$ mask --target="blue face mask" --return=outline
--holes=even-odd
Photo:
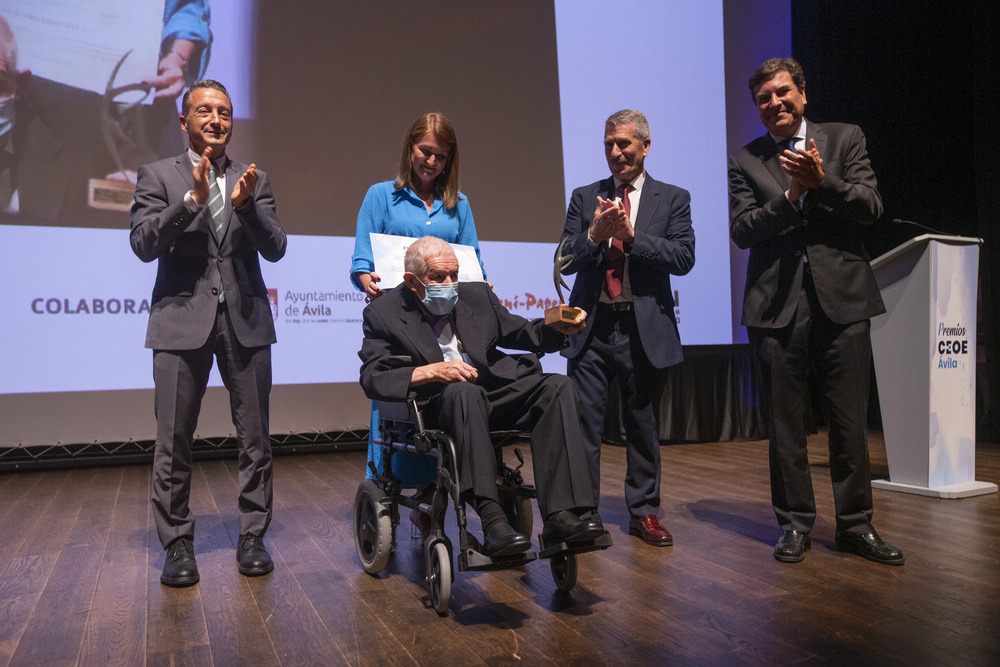
[[[429,312],[437,316],[441,316],[449,314],[454,308],[458,300],[458,283],[447,283],[441,284],[433,283],[429,285],[425,284],[418,279],[418,280],[425,288],[425,296],[422,301]]]

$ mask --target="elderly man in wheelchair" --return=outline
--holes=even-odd
[[[540,353],[558,351],[567,345],[567,335],[584,327],[585,312],[574,321],[546,325],[542,319],[530,321],[508,312],[486,283],[458,283],[458,260],[448,244],[429,235],[413,242],[406,251],[404,283],[365,308],[360,382],[368,397],[381,401],[410,401],[421,413],[420,433],[425,427],[439,430],[454,444],[439,446],[439,483],[454,483],[461,520],[464,505],[472,506],[480,518],[484,536],[481,548],[471,547],[489,560],[502,562],[529,550],[531,539],[513,528],[498,496],[498,457],[489,432],[501,428],[530,434],[535,490],[544,525],[539,539],[542,553],[575,553],[610,546],[610,538],[597,515],[581,435],[576,388],[565,376],[544,373],[534,354],[510,355],[497,347]]]

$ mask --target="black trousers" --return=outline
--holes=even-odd
[[[269,432],[269,392],[271,388],[271,361],[270,346],[247,348],[239,344],[230,322],[227,308],[221,304],[211,335],[203,346],[194,350],[154,350],[153,361],[157,431],[153,468],[151,501],[159,538],[164,547],[179,537],[193,538],[195,519],[189,508],[192,458],[191,446],[214,357],[230,397],[231,411],[239,449],[239,532],[263,536],[271,519],[272,507],[272,459]]]
[[[837,530],[860,534],[870,531],[873,508],[867,440],[867,412],[871,351],[869,320],[843,325],[832,322],[820,307],[808,270],[792,323],[781,329],[748,327],[748,336],[756,366],[769,432],[769,455],[772,504],[781,529],[810,533],[815,521],[816,511],[806,446],[806,406],[809,399],[808,370],[812,367],[818,380],[826,422],[829,426],[829,458],[836,510]]]
[[[623,492],[630,513],[634,518],[657,513],[660,505],[660,448],[657,409],[666,378],[667,370],[653,367],[646,355],[640,340],[633,311],[616,311],[600,305],[594,323],[595,330],[588,346],[578,357],[568,362],[568,374],[579,387],[584,441],[595,498],[600,498],[600,458],[609,384],[617,377],[621,393],[626,440],[626,456],[627,468]]]
[[[566,376],[551,374],[533,374],[492,390],[468,382],[458,382],[446,385],[440,394],[431,401],[429,412],[437,414],[435,424],[456,440],[461,491],[472,490],[475,495],[497,500],[497,476],[495,452],[489,437],[489,430],[516,429],[530,433],[533,470],[539,509],[543,518],[556,511],[575,508],[591,508],[595,506],[586,459],[582,448],[577,391]]]

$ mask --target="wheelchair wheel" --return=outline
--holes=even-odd
[[[577,560],[575,554],[556,554],[550,558],[550,566],[553,578],[556,584],[557,590],[564,592],[569,592],[575,585],[577,580],[578,570]]]
[[[431,549],[430,554],[428,581],[430,587],[432,606],[439,615],[446,615],[450,599],[452,580],[452,568],[451,555],[446,545],[441,542],[436,542]]]
[[[511,526],[519,533],[531,539],[533,531],[533,515],[531,499],[520,496],[501,487],[499,491],[500,504]]]
[[[354,506],[354,535],[357,554],[364,570],[370,574],[378,574],[386,567],[391,552],[392,542],[392,525],[389,509],[385,504],[388,497],[374,480],[366,479],[358,486]]]

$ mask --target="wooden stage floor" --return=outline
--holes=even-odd
[[[234,546],[237,538],[235,461],[197,462],[191,503],[197,518],[195,547],[202,583],[174,591],[158,584],[164,554],[157,541],[149,506],[149,465],[0,475],[0,665],[506,665],[785,664],[1000,665],[1000,495],[948,501],[876,490],[874,523],[882,535],[905,552],[906,566],[886,567],[835,551],[832,499],[824,436],[810,438],[810,459],[819,512],[811,550],[802,564],[780,564],[771,555],[778,533],[770,506],[765,442],[663,446],[662,520],[676,538],[673,548],[653,548],[628,535],[623,493],[624,451],[615,447],[604,447],[602,516],[616,544],[608,550],[579,557],[579,583],[568,596],[555,590],[546,560],[496,573],[456,573],[449,614],[442,618],[429,609],[419,542],[411,538],[405,513],[388,570],[377,578],[363,573],[356,558],[351,525],[352,503],[365,460],[362,452],[280,457],[275,462],[275,514],[265,541],[277,565],[272,575],[251,580],[237,574]],[[978,479],[1000,483],[1000,445],[980,444],[977,454]],[[886,475],[884,447],[875,433],[870,444],[875,475]]]

